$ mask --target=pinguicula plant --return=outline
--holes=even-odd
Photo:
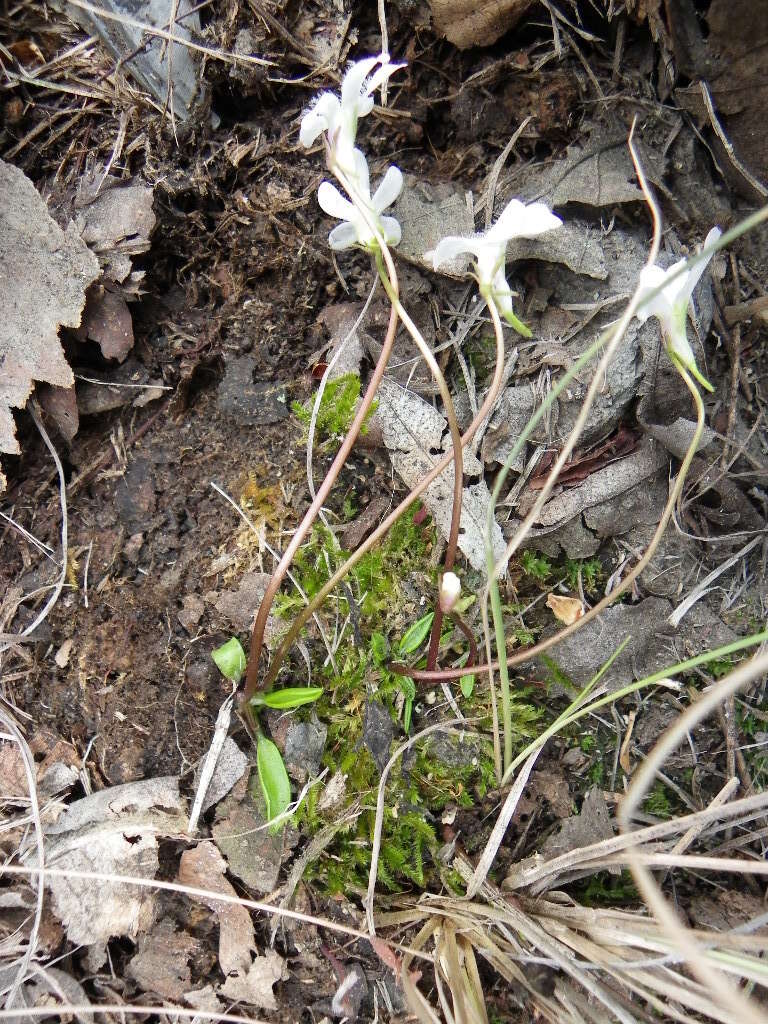
[[[405,676],[403,690],[412,705],[415,683],[465,677],[469,694],[472,678],[488,679],[493,711],[498,779],[508,781],[514,765],[509,667],[539,654],[592,619],[631,584],[650,559],[679,498],[703,425],[703,404],[693,378],[710,387],[698,370],[686,333],[686,314],[692,293],[707,264],[702,257],[663,271],[656,266],[660,233],[658,214],[653,203],[655,230],[650,256],[634,295],[620,320],[601,335],[556,382],[521,434],[495,482],[486,525],[487,580],[481,603],[487,661],[478,665],[476,641],[461,616],[461,586],[454,569],[462,510],[463,452],[492,411],[504,380],[505,350],[503,322],[527,338],[532,333],[515,312],[506,272],[507,243],[516,238],[531,238],[561,227],[562,221],[543,203],[526,204],[513,197],[487,231],[466,237],[449,236],[439,241],[431,254],[434,268],[466,252],[474,257],[473,273],[492,322],[496,346],[494,371],[483,402],[464,434],[460,432],[448,387],[432,351],[401,302],[397,273],[391,250],[401,240],[402,226],[388,210],[404,189],[403,174],[395,165],[384,169],[373,193],[367,158],[358,144],[359,122],[373,110],[375,91],[403,67],[382,54],[353,63],[343,78],[339,95],[325,91],[315,100],[301,121],[299,139],[307,149],[322,139],[327,169],[336,182],[323,181],[318,190],[318,205],[339,223],[331,229],[328,240],[331,250],[361,249],[369,254],[392,308],[381,352],[348,431],[311,504],[292,537],[268,585],[253,627],[244,692],[245,713],[264,756],[257,760],[270,811],[278,813],[287,800],[285,782],[257,721],[260,707],[295,707],[313,698],[302,688],[272,689],[288,651],[323,600],[442,472],[452,463],[454,485],[451,523],[432,613],[423,616],[403,636],[394,653],[404,658],[416,656],[430,631],[425,669],[388,664],[386,670]],[[679,472],[657,531],[647,553],[610,594],[557,635],[508,656],[498,581],[509,559],[521,545],[582,432],[609,360],[613,357],[633,316],[660,319],[668,352],[697,403],[698,430]],[[307,537],[368,416],[394,346],[398,322],[409,332],[436,381],[450,433],[451,448],[319,589],[294,619],[262,676],[260,667],[266,621],[273,601],[298,550]],[[585,365],[602,349],[603,355],[570,434],[534,504],[497,562],[492,551],[491,536],[496,502],[510,465],[540,418]],[[445,615],[467,636],[470,649],[461,668],[439,671],[437,661]],[[714,228],[707,239],[709,253],[731,239]],[[493,673],[499,671],[502,714],[499,729]],[[492,638],[486,609],[489,601],[495,626]],[[636,163],[639,181],[649,197],[640,166]]]
[[[265,802],[267,821],[282,819],[291,803],[291,789],[290,782],[280,750],[273,741],[265,736],[259,725],[258,712],[261,708],[270,708],[284,711],[293,710],[318,700],[324,691],[318,687],[287,687],[251,697],[249,712],[256,736],[257,752],[257,772]],[[212,652],[212,657],[222,675],[235,684],[239,684],[246,667],[245,653],[238,639],[234,636]]]

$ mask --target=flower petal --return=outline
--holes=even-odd
[[[362,96],[364,83],[366,79],[381,60],[380,56],[360,60],[351,64],[343,79],[341,89],[341,106],[346,111],[353,111],[355,119],[360,113],[360,101]]]
[[[403,186],[403,175],[399,168],[395,166],[390,166],[384,176],[381,182],[375,192],[372,199],[372,204],[374,208],[378,213],[382,213],[385,209],[392,205],[401,193]]]
[[[354,149],[353,153],[354,169],[354,183],[356,185],[362,199],[368,203],[370,200],[370,174],[368,164],[365,156],[360,149]]]
[[[383,216],[380,220],[385,242],[390,246],[396,246],[400,243],[402,235],[401,226],[395,217]]]
[[[694,354],[687,337],[685,326],[685,319],[682,324],[673,325],[671,330],[667,333],[665,338],[669,352],[678,358],[685,368],[690,369],[697,366]]]
[[[336,124],[340,107],[339,99],[331,93],[323,93],[316,101],[312,107],[302,118],[300,130],[300,143],[308,149],[323,131],[332,131]]]
[[[347,222],[343,222],[333,229],[329,234],[328,242],[332,250],[338,251],[349,248],[358,243],[358,233],[356,227],[351,223]]]
[[[699,281],[706,270],[715,254],[714,251],[708,258],[701,260],[689,270],[685,278],[685,288],[681,289],[680,302],[685,295],[687,305]],[[715,243],[722,233],[718,227],[713,227],[706,237],[703,248],[708,248]]]
[[[319,187],[318,192],[318,202],[324,212],[343,221],[353,220],[356,211],[352,203],[341,194],[338,189],[329,182],[323,181]]]
[[[643,266],[641,271],[638,292],[640,302],[634,315],[642,322],[653,316],[658,317],[665,325],[672,319],[672,306],[664,288],[667,273],[657,266]],[[658,288],[662,289],[651,298],[647,297]]]
[[[447,236],[439,241],[432,254],[433,266],[436,271],[442,263],[455,259],[462,254],[475,254],[477,250],[476,240],[472,238],[455,236]]]
[[[370,96],[396,71],[406,66],[406,63],[383,63],[371,76],[366,85],[366,93]]]
[[[508,241],[517,237],[532,238],[562,225],[561,219],[554,215],[545,203],[537,202],[527,206],[518,200],[512,199],[502,212],[496,222],[486,234],[486,240],[495,242]]]
[[[501,314],[505,317],[513,312],[511,289],[506,279],[503,266],[494,273],[491,286],[492,295]]]

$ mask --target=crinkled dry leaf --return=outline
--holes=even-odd
[[[528,181],[520,190],[525,201],[542,200],[552,207],[561,207],[572,202],[594,207],[609,207],[619,204],[642,201],[642,192],[635,183],[635,172],[626,142],[624,134],[611,139],[592,135],[585,146],[570,146],[565,158],[544,166],[531,166],[528,171]],[[658,161],[644,148],[641,153],[645,171],[649,174]]]
[[[550,859],[608,838],[612,838],[614,831],[604,794],[596,785],[585,794],[580,813],[564,820],[558,832],[547,839],[541,848],[541,855]]]
[[[75,388],[58,387],[46,384],[41,384],[38,389],[38,396],[42,409],[54,422],[63,438],[69,442],[75,437],[79,428],[79,413]]]
[[[166,1000],[180,1001],[192,984],[188,960],[199,947],[199,942],[185,931],[177,931],[171,919],[164,918],[145,936],[140,937],[138,951],[127,964],[127,972],[139,985],[143,991],[155,993]]]
[[[452,185],[443,183],[432,185],[412,176],[406,176],[406,185],[397,201],[393,212],[402,225],[402,237],[398,247],[398,254],[410,259],[423,266],[433,267],[431,259],[425,259],[425,254],[434,248],[440,240],[447,235],[468,236],[474,233],[473,215],[463,192]],[[442,273],[462,274],[468,265],[468,258],[461,256],[443,264],[440,269]]]
[[[226,859],[230,873],[244,882],[249,889],[261,894],[270,894],[276,889],[284,852],[284,836],[269,829],[265,812],[263,799],[257,799],[252,795],[248,786],[241,784],[216,808],[216,820],[212,828],[212,836],[221,853]]]
[[[394,468],[409,488],[415,486],[440,459],[433,451],[444,452],[450,445],[446,421],[435,409],[422,399],[385,379],[378,392],[379,404],[374,421],[380,426]],[[479,571],[485,570],[484,534],[490,495],[487,485],[482,481],[464,488],[458,547],[473,567]],[[424,493],[422,499],[444,536],[449,536],[452,505],[453,468],[450,464]],[[505,547],[500,527],[494,522],[492,541],[494,556],[497,560],[503,555]],[[466,473],[479,474],[482,468],[477,459],[465,450],[464,467]]]
[[[134,338],[132,318],[125,299],[115,291],[97,285],[90,290],[81,326],[76,333],[80,341],[93,341],[98,344],[104,357],[122,362],[127,356],[134,344]]]
[[[445,0],[429,0],[436,29],[447,37],[449,41],[462,50],[477,46],[489,46],[515,25],[534,4],[535,0]]]
[[[216,914],[219,924],[219,963],[225,975],[235,974],[244,979],[251,966],[251,953],[256,950],[254,929],[248,910],[239,904],[219,902],[213,894],[209,897],[194,897],[204,903]],[[203,842],[184,852],[181,857],[179,869],[179,880],[182,884],[229,896],[236,896],[234,888],[224,876],[227,866],[226,862],[212,842]]]
[[[184,802],[178,791],[178,777],[167,777],[123,785],[100,791],[70,805],[55,824],[45,829],[46,864],[56,868],[153,878],[158,870],[157,837],[183,832],[186,822]],[[102,944],[114,936],[136,937],[152,920],[154,897],[149,889],[108,881],[61,876],[46,876],[46,884],[52,892],[54,910],[63,923],[72,942],[85,945]],[[23,852],[24,863],[36,864],[36,848],[32,845]]]
[[[19,169],[0,160],[0,451],[19,454],[11,408],[23,408],[37,380],[61,387],[72,387],[74,379],[58,340],[57,334],[59,326],[78,327],[85,300],[85,290],[99,275],[98,262],[71,225],[64,233],[50,216],[45,204],[31,182]]]
[[[82,1024],[93,1024],[94,1016],[88,1012],[80,1012],[71,1016],[60,1015],[56,1010],[60,1004],[80,1006],[88,1006],[90,1001],[82,985],[69,973],[58,968],[47,966],[43,969],[39,969],[27,979],[23,986],[24,1006],[50,1006],[50,1018],[58,1016],[62,1019],[76,1019]],[[15,965],[10,969],[15,972]]]
[[[627,491],[653,476],[668,464],[668,457],[664,451],[648,442],[643,442],[634,453],[592,473],[580,486],[565,490],[545,504],[537,520],[538,526],[553,527],[568,522],[586,509],[599,505]],[[525,515],[534,502],[538,491],[531,490],[522,495],[518,508],[518,515]],[[622,533],[621,524],[617,524],[617,533]]]
[[[247,972],[240,976],[236,975],[228,977],[218,991],[232,1001],[242,1002],[265,1009],[276,1010],[277,1006],[272,987],[278,981],[288,977],[282,957],[273,950],[267,950],[265,955],[256,957]]]
[[[550,608],[557,619],[566,625],[570,625],[576,621],[584,615],[584,608],[580,599],[550,593],[547,598],[546,605]]]
[[[104,269],[105,277],[119,283],[125,281],[131,271],[131,257],[146,252],[150,248],[149,236],[154,227],[156,220],[153,210],[153,192],[151,187],[137,182],[127,185],[111,183],[99,190],[90,187],[90,181],[84,194],[78,198],[73,220],[84,242],[97,254]]]

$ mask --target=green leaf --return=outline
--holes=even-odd
[[[403,636],[399,643],[398,650],[400,655],[405,655],[410,654],[417,650],[422,644],[428,635],[431,628],[434,616],[434,612],[429,612],[410,627]]]
[[[324,690],[320,687],[290,687],[255,696],[252,700],[253,706],[265,706],[269,708],[283,710],[294,709],[317,700],[322,696]]]
[[[465,675],[460,677],[460,685],[463,696],[467,699],[471,697],[474,689],[475,677],[474,675]]]
[[[407,736],[410,733],[410,729],[412,717],[413,701],[411,697],[408,697],[405,702],[404,709],[404,729]]]
[[[246,667],[246,656],[238,638],[233,637],[222,645],[213,651],[211,655],[215,663],[224,677],[238,683]]]
[[[258,739],[257,750],[257,765],[259,778],[266,804],[267,818],[270,822],[283,813],[291,803],[291,790],[290,783],[280,751],[272,741],[261,735]]]
[[[416,694],[416,689],[415,684],[412,678],[407,676],[399,676],[399,689],[407,699],[414,701]]]

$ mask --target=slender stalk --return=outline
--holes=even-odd
[[[484,538],[488,578],[482,600],[484,631],[488,630],[487,601],[489,589],[497,656],[499,663],[499,673],[501,696],[502,720],[504,739],[503,764],[506,769],[512,756],[511,697],[509,675],[505,659],[506,651],[506,640],[500,594],[498,585],[492,540],[496,504],[505,474],[501,473],[496,481],[488,508]],[[485,296],[496,333],[501,333],[501,325],[498,310],[492,296],[489,294]],[[501,745],[498,736],[498,716],[496,716],[494,731],[494,746],[495,750]],[[486,634],[486,648],[490,651],[490,639]],[[489,683],[493,690],[493,680],[491,676]]]
[[[274,655],[265,679],[264,688],[268,689],[273,682],[280,664],[291,646],[308,620],[328,595],[347,574],[388,531],[392,526],[410,506],[445,469],[454,460],[453,451],[449,450],[389,515],[379,525],[367,539],[331,577],[310,602],[297,616]],[[502,384],[504,364],[504,352],[503,337],[498,335],[494,374],[484,402],[467,430],[461,438],[461,445],[467,446],[492,409]]]
[[[449,617],[466,638],[469,646],[469,654],[466,666],[470,667],[477,664],[478,658],[478,651],[477,644],[472,631],[461,615],[454,610],[448,613]]]
[[[243,705],[247,708],[250,699],[257,689],[259,664],[267,618],[275,596],[281,585],[297,551],[309,532],[316,517],[346,461],[359,434],[377,392],[393,348],[399,314],[392,306],[388,326],[381,353],[375,367],[370,381],[351,426],[329,470],[317,491],[316,495],[293,536],[270,580],[259,608],[252,632],[243,698]]]
[[[768,641],[768,630],[736,641],[717,649],[665,668],[651,675],[594,700],[587,705],[583,703],[592,688],[593,680],[562,714],[545,730],[515,757],[504,773],[503,784],[508,784],[516,768],[525,761],[530,754],[560,730],[573,724],[580,719],[645,687],[661,682],[669,677],[681,674],[697,666]]]
[[[450,432],[454,458],[454,480],[451,519],[447,544],[443,565],[444,571],[450,571],[455,563],[460,525],[463,490],[463,445],[451,395],[439,366],[421,333],[401,304],[397,293],[388,280],[380,257],[377,253],[377,267],[386,292],[404,325],[418,347],[438,386]],[[443,619],[443,611],[437,601],[435,608],[426,667],[435,668]]]

